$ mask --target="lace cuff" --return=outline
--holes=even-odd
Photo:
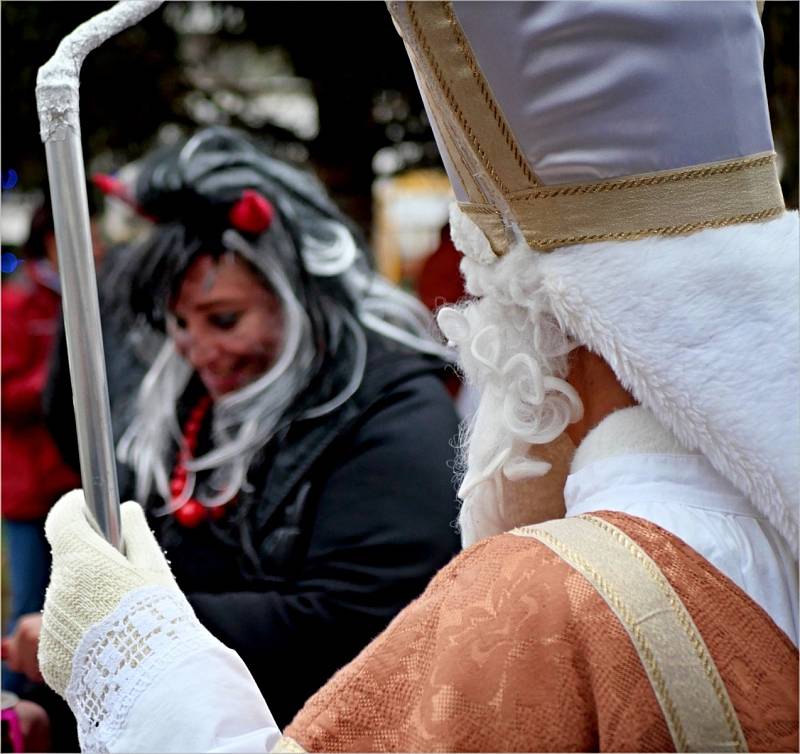
[[[80,745],[83,752],[108,752],[125,728],[128,717],[137,699],[189,655],[218,645],[217,640],[200,624],[187,600],[180,592],[160,586],[151,586],[128,592],[108,618],[91,627],[80,643],[73,659],[72,672],[65,696],[77,720]]]

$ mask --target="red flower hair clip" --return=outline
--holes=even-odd
[[[272,223],[274,212],[272,205],[264,196],[252,189],[246,189],[239,200],[232,206],[228,216],[229,221],[236,229],[253,234],[263,233]]]

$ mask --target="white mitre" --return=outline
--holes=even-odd
[[[715,468],[751,499],[797,550],[800,437],[798,218],[785,210],[776,171],[763,74],[763,36],[756,2],[389,2],[389,7],[406,45],[457,200],[451,231],[463,253],[481,264],[499,266],[522,249],[529,257],[548,310],[574,339],[606,358],[623,385],[690,449],[701,451]]]

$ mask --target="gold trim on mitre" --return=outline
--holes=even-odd
[[[408,1],[405,15],[396,3],[389,4],[426,90],[429,112],[440,132],[467,193],[466,202],[459,202],[460,209],[483,231],[496,257],[504,255],[515,237],[510,228],[516,224],[530,247],[543,251],[578,243],[633,240],[649,236],[683,234],[703,229],[771,219],[785,210],[773,152],[664,171],[613,178],[596,182],[544,186],[524,155],[477,62],[450,2]]]
[[[533,248],[545,251],[561,246],[608,240],[633,240],[647,236],[684,234],[702,229],[770,219],[782,213],[785,209],[773,152],[743,158],[672,170],[589,183],[543,187],[516,193],[508,197],[512,212],[528,244]]]
[[[462,135],[467,141],[483,169],[503,193],[539,184],[517,142],[480,69],[453,10],[451,2],[412,2],[407,3],[408,15],[420,55],[426,64],[433,81],[427,82],[437,89],[442,103],[446,102],[449,112],[458,124]],[[436,97],[430,101],[436,105]]]

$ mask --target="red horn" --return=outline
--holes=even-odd
[[[104,194],[118,198],[131,205],[136,205],[127,186],[117,178],[111,175],[102,173],[95,173],[91,179],[93,184]]]
[[[130,206],[139,214],[146,219],[156,222],[154,218],[144,212],[133,196],[129,187],[119,179],[111,175],[102,173],[95,173],[91,178],[92,183],[105,195],[114,197],[119,199]]]
[[[270,202],[258,192],[252,189],[246,189],[239,200],[232,206],[228,216],[231,223],[236,229],[253,234],[259,234],[266,230],[272,222],[274,211]]]

